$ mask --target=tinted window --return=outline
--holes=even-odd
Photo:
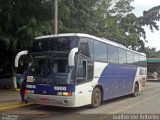
[[[36,40],[34,41],[32,50],[33,52],[46,51],[50,48],[48,48],[49,40],[51,39],[39,39],[41,40]]]
[[[48,50],[55,51],[66,51],[66,50],[68,51],[72,49],[73,48],[78,46],[78,39],[80,38],[76,37],[56,37],[58,38],[54,37],[56,38],[50,38],[38,39],[34,41],[32,50],[33,52],[48,51]]]
[[[87,72],[88,70],[87,75],[88,73],[87,78],[88,80],[92,80],[93,78],[93,62],[92,61],[88,61],[87,66]]]
[[[119,63],[123,63],[121,64],[127,63],[127,54],[126,50],[118,48],[120,49],[118,49],[119,57]]]
[[[145,67],[146,67],[146,57],[141,55],[140,56],[140,66]]]
[[[93,59],[93,40],[88,38],[80,38],[79,52],[84,55]]]
[[[135,53],[134,56],[134,62],[139,62],[139,58],[140,59],[138,54]]]
[[[78,57],[77,66],[77,83],[85,82],[86,80],[86,76],[87,78],[86,73],[87,68],[86,64],[87,66],[87,62],[80,57]]]
[[[140,58],[138,54],[134,53],[134,65],[140,66],[138,65],[140,65],[139,60]]]
[[[108,46],[108,62],[114,63],[118,63],[118,51],[116,47],[109,45]]]
[[[94,72],[93,67],[93,61],[88,60],[88,61],[83,58],[82,56],[78,56],[77,59],[76,75],[76,79],[78,84],[81,83],[87,82],[92,80],[93,78],[93,70]]]
[[[106,62],[107,60],[107,48],[106,44],[101,42],[95,41],[94,42],[94,59],[97,61]]]
[[[127,63],[132,64],[133,62],[133,53],[129,51],[127,51]]]
[[[145,61],[145,59],[146,61],[145,56],[140,55],[140,61]]]

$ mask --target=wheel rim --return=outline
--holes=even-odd
[[[100,91],[96,91],[94,97],[94,103],[96,104],[100,104],[101,99],[101,95]]]

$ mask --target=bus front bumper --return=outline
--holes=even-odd
[[[27,95],[26,97],[28,102],[31,103],[40,104],[52,106],[56,106],[67,107],[75,107],[74,96],[63,96],[47,95],[31,94],[27,94]]]

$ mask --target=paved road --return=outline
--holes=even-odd
[[[146,89],[142,91],[138,97],[133,97],[127,96],[110,100],[103,102],[103,103],[99,108],[91,109],[87,106],[82,107],[78,108],[67,108],[57,107],[38,105],[33,105],[27,106],[20,108],[4,112],[3,111],[3,116],[6,116],[6,114],[14,115],[18,115],[19,120],[24,119],[24,120],[28,119],[31,120],[31,119],[35,120],[36,119],[43,119],[48,120],[52,119],[57,120],[86,120],[91,120],[89,119],[95,120],[99,120],[116,119],[114,115],[123,114],[160,114],[160,82],[147,82],[147,84]],[[160,116],[155,116],[159,118],[160,120]]]

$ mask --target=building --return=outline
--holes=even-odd
[[[147,58],[147,76],[148,80],[160,80],[160,58]]]

